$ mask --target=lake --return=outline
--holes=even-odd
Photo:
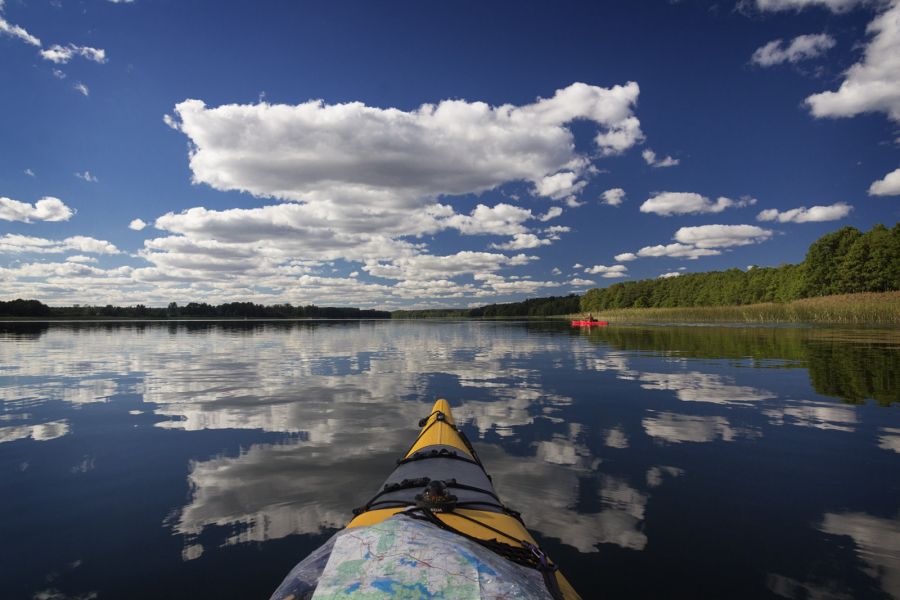
[[[3,598],[41,599],[144,598],[267,598],[294,564],[332,535],[381,484],[437,397],[447,398],[507,504],[516,509],[586,600],[592,598],[900,598],[900,331],[783,327],[619,326],[581,331],[559,322],[240,322],[0,324],[0,578]]]

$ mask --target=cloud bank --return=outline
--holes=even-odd
[[[316,100],[294,105],[253,104],[210,107],[198,99],[180,102],[164,122],[187,136],[190,146],[189,160],[193,181],[220,190],[234,190],[279,202],[260,207],[213,210],[201,206],[161,216],[152,224],[165,235],[147,240],[139,254],[152,266],[134,270],[135,281],[166,287],[213,286],[228,296],[266,293],[283,299],[329,289],[346,296],[352,292],[362,305],[376,298],[438,298],[481,297],[566,284],[500,275],[501,270],[526,264],[538,258],[520,253],[553,244],[569,227],[540,225],[563,214],[561,205],[532,210],[511,202],[482,202],[464,211],[455,206],[463,196],[486,195],[508,183],[523,185],[539,200],[579,205],[578,195],[598,169],[592,164],[597,158],[622,153],[644,139],[634,110],[640,90],[637,83],[604,88],[577,82],[531,104],[491,106],[482,102],[447,100],[409,110],[373,107],[358,102],[331,104]],[[483,252],[471,250],[444,256],[430,254],[428,237],[446,231],[465,236],[498,236],[506,239],[484,241]],[[589,122],[596,128],[591,149],[576,152],[571,121]],[[346,270],[361,270],[379,283],[331,274],[335,263],[359,263]]]
[[[225,105],[210,109],[201,100],[186,100],[175,107],[176,118],[167,121],[187,136],[192,144],[190,165],[195,181],[222,190],[239,190],[263,197],[305,202],[364,205],[383,209],[420,207],[438,197],[486,192],[510,181],[532,181],[539,196],[559,197],[578,187],[590,161],[575,152],[573,134],[565,125],[577,119],[591,121],[600,129],[593,140],[600,155],[620,154],[644,138],[633,112],[640,91],[635,82],[607,89],[578,82],[556,92],[553,97],[522,106],[505,105],[493,107],[480,101],[446,100],[409,111],[371,107],[359,102],[340,104],[311,101],[297,105]]]

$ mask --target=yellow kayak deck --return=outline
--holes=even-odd
[[[486,472],[487,490],[477,489],[491,495],[483,502],[472,501],[464,504],[478,506],[483,503],[486,509],[457,507],[444,511],[429,511],[447,528],[470,538],[487,542],[496,541],[515,548],[537,548],[537,543],[515,513],[505,508],[494,493]],[[459,466],[471,469],[469,465],[476,464],[480,470],[484,470],[473,448],[462,432],[457,429],[449,403],[443,399],[439,399],[435,403],[429,416],[420,423],[422,429],[413,444],[400,461],[395,472],[400,471],[402,466],[416,462],[417,472],[427,471],[426,458],[454,459],[441,461],[441,465],[455,466],[456,462],[466,463]],[[347,528],[374,525],[398,513],[410,510],[412,503],[395,500],[372,500],[348,523]],[[556,569],[555,578],[564,600],[582,600],[560,571]],[[400,483],[389,484],[375,497],[397,495],[394,490],[407,489],[421,482],[404,478]],[[444,472],[427,472],[432,480],[446,478]],[[451,490],[454,485],[464,489],[468,486],[456,484],[456,479],[450,479]],[[380,504],[395,504],[382,508],[375,508]]]

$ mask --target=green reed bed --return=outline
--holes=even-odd
[[[699,322],[792,323],[853,324],[900,325],[900,292],[864,293],[817,297],[782,303],[765,303],[736,306],[608,309],[595,313],[594,317],[614,322]]]

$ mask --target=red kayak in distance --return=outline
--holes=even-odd
[[[576,320],[571,321],[572,326],[606,326],[609,324],[608,321],[592,321]]]

